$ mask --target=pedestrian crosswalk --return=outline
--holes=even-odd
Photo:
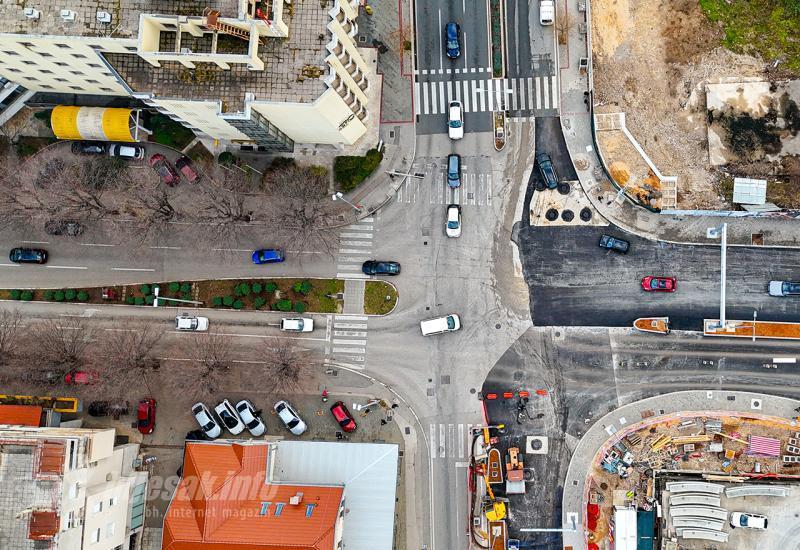
[[[340,246],[338,252],[336,277],[342,279],[365,279],[370,277],[360,272],[363,262],[370,259],[373,241],[374,216],[371,216],[360,220],[343,228],[340,234]]]
[[[437,459],[445,459],[447,458],[468,460],[471,454],[471,448],[473,437],[473,428],[478,426],[473,424],[437,423],[431,423],[429,430],[429,438],[431,458]]]
[[[326,335],[325,362],[330,367],[343,367],[360,370],[365,368],[368,320],[368,316],[346,315],[329,315],[327,324],[329,334]]]
[[[412,204],[426,201],[430,204],[457,204],[469,206],[492,206],[492,173],[477,173],[468,169],[467,165],[462,165],[461,186],[454,189],[450,188],[446,180],[446,167],[432,164],[419,169],[411,168],[416,172],[425,171],[425,178],[408,178],[398,189],[394,199],[399,203]]]
[[[415,81],[414,85],[415,115],[446,114],[447,104],[454,99],[461,101],[465,113],[476,112],[486,112],[498,110],[517,111],[536,111],[552,109],[558,109],[559,94],[557,80],[555,75],[504,79],[474,79],[451,81]]]

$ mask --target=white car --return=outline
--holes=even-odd
[[[768,520],[764,515],[739,512],[731,512],[730,523],[733,528],[740,527],[751,529],[764,530],[767,530]]]
[[[238,435],[245,429],[245,425],[229,401],[225,399],[218,405],[214,409],[225,427],[234,435]]]
[[[461,233],[461,206],[454,204],[452,204],[447,206],[446,233],[448,237],[460,237]]]
[[[294,332],[309,332],[313,331],[314,325],[313,319],[309,318],[283,318],[280,323],[280,330]]]
[[[296,411],[290,406],[288,402],[282,400],[275,403],[274,408],[278,416],[288,430],[293,434],[298,436],[305,432],[307,428],[305,422],[301,419]]]
[[[201,403],[197,403],[192,406],[192,412],[201,429],[205,435],[211,439],[215,439],[221,435],[222,430],[219,424],[205,404]]]
[[[175,329],[181,331],[208,331],[209,321],[207,317],[201,317],[189,316],[184,314],[175,318]]]
[[[108,153],[110,157],[116,157],[134,160],[142,160],[145,156],[145,149],[143,146],[135,145],[126,145],[114,144],[109,146]]]
[[[553,25],[555,20],[555,4],[554,0],[540,0],[539,4],[540,20],[540,25],[546,26]]]
[[[788,281],[769,281],[769,296],[782,297],[800,294],[800,283]]]
[[[253,405],[249,400],[244,399],[236,404],[236,411],[243,422],[251,434],[256,437],[265,434],[266,428],[262,420],[259,416],[260,411],[257,411]]]
[[[449,138],[455,140],[462,139],[464,135],[463,112],[462,104],[459,100],[454,100],[449,103],[448,130]]]

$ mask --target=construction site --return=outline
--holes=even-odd
[[[588,471],[585,495],[586,510],[584,530],[589,550],[685,549],[730,548],[735,549],[780,548],[800,534],[800,521],[792,511],[800,504],[800,424],[797,419],[786,419],[748,413],[736,414],[702,411],[660,416],[658,411],[645,411],[641,421],[614,433],[597,452]]]

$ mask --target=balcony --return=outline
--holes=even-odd
[[[369,83],[366,77],[364,75],[361,80],[358,83],[359,88],[363,91],[366,91],[369,85]]]
[[[357,65],[356,64],[356,63],[351,60],[351,62],[345,67],[348,72],[351,76],[354,76],[358,71],[359,70]]]

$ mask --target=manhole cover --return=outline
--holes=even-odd
[[[563,195],[566,195],[570,193],[571,187],[569,183],[564,182],[560,183],[559,183],[557,188],[559,193]]]
[[[562,220],[569,222],[573,220],[574,219],[574,215],[573,211],[569,210],[564,210],[561,215]]]
[[[503,326],[499,323],[498,322],[495,326],[496,329],[499,329]]]
[[[513,374],[513,381],[518,382],[522,380],[524,376],[524,372],[522,371],[515,371]]]
[[[471,200],[474,198],[474,194],[473,192],[469,192],[468,194],[467,192],[467,197],[470,201]]]
[[[474,388],[470,388],[470,394],[474,394],[476,393],[476,389]]]
[[[542,447],[542,441],[538,439],[533,439],[530,443],[530,448],[533,450],[540,450]]]
[[[441,384],[444,385],[450,384],[450,375],[442,375],[441,378]]]
[[[547,210],[545,217],[548,221],[554,221],[558,219],[558,215],[559,215],[557,210],[553,208]]]
[[[533,471],[530,469],[525,469],[524,472],[524,479],[529,482],[533,480],[534,476]]]
[[[581,220],[585,222],[589,221],[592,217],[592,212],[590,211],[592,210],[587,207],[586,207],[581,210],[579,215]]]

